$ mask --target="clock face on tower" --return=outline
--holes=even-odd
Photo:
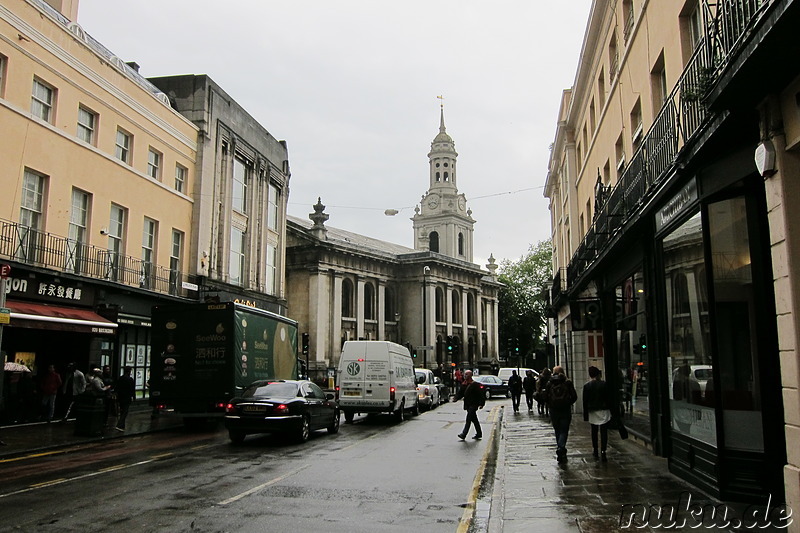
[[[435,209],[438,205],[439,204],[439,200],[437,196],[435,195],[430,195],[427,200],[427,204],[431,209]]]
[[[463,211],[465,208],[465,201],[463,198],[459,198],[458,202],[458,206],[459,210]]]

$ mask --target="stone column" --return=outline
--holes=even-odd
[[[338,366],[338,358],[341,348],[342,326],[342,289],[343,277],[342,273],[331,270],[329,275],[332,279],[333,293],[331,300],[331,308],[329,314],[330,319],[329,326],[329,337],[331,358],[332,366]]]
[[[355,295],[354,294],[356,313],[356,338],[359,339],[365,338],[365,309],[364,304],[365,284],[366,282],[364,276],[357,276],[356,280]]]

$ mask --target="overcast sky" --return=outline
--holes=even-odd
[[[550,217],[543,190],[561,93],[573,83],[591,0],[401,0],[135,0],[80,0],[78,23],[124,61],[137,61],[145,77],[184,74],[208,74],[276,138],[287,141],[291,171],[289,214],[306,218],[320,196],[331,219],[326,224],[413,248],[412,215],[428,185],[428,152],[439,127],[439,98],[443,94],[446,127],[458,151],[458,189],[465,194],[476,221],[474,238],[475,262],[483,267],[491,253],[497,260],[521,258],[530,245],[550,238]],[[384,214],[386,208],[400,210],[393,218]]]

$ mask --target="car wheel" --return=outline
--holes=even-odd
[[[306,442],[310,435],[310,420],[307,414],[302,417],[302,422],[297,434],[297,438],[298,442]]]
[[[334,434],[338,433],[340,424],[340,413],[336,410],[334,414],[334,419],[332,423],[327,429],[328,433],[330,434]]]
[[[352,424],[354,419],[354,413],[351,411],[344,411],[345,421],[348,424]]]
[[[240,431],[233,430],[229,430],[229,438],[233,444],[242,444],[245,438],[246,434]]]
[[[405,407],[404,402],[401,402],[401,404],[397,411],[396,410],[394,414],[397,422],[403,422],[405,418]]]
[[[413,409],[412,410],[412,414],[415,416],[419,416],[420,412],[420,405],[418,401],[417,401]]]
[[[491,399],[491,392],[488,388],[485,392],[485,397],[487,400]]]

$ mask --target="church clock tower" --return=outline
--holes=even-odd
[[[458,192],[457,185],[457,155],[453,139],[446,133],[442,104],[441,109],[439,132],[431,143],[431,149],[428,155],[429,161],[429,188],[422,197],[421,204],[415,208],[415,214],[412,218],[414,233],[414,248],[418,250],[428,250],[469,262],[473,262],[473,226],[475,221],[472,217],[472,211],[467,208],[465,195]]]

